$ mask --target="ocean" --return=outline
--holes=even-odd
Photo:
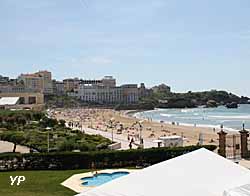
[[[210,127],[219,128],[223,124],[224,128],[229,131],[237,131],[242,129],[242,124],[245,123],[245,128],[250,130],[250,104],[245,104],[243,105],[239,105],[239,108],[235,109],[228,109],[223,106],[216,108],[204,108],[180,109],[157,109],[150,111],[139,112],[134,114],[135,117],[140,118],[151,119],[158,122],[163,121],[166,123],[178,122],[181,125],[193,126],[202,127]]]

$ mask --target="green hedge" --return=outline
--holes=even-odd
[[[94,162],[95,168],[99,169],[106,168],[114,168],[129,167],[133,167],[137,165],[146,163],[149,164],[154,164],[176,157],[184,154],[198,149],[204,147],[212,151],[216,149],[216,146],[210,145],[206,146],[191,146],[187,147],[165,148],[137,149],[139,150],[110,151],[101,151],[78,153],[74,153],[70,152],[66,153],[51,153],[17,154],[6,154],[0,155],[0,162],[12,160],[13,164],[16,168],[9,166],[7,170],[11,170],[15,169],[20,170],[44,170],[53,169],[57,170],[76,169],[90,169]]]

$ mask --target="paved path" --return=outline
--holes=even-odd
[[[83,128],[85,132],[86,133],[92,135],[100,135],[111,140],[112,140],[112,134],[110,132],[106,132],[89,128]],[[129,142],[125,136],[114,133],[113,136],[113,140],[116,142],[120,142],[122,147],[121,149],[129,149]],[[144,148],[148,148],[157,147],[157,144],[152,142],[152,141],[144,139]],[[136,145],[133,145],[133,148],[137,148],[138,144],[139,145],[138,141],[135,141]]]
[[[11,152],[13,151],[14,144],[9,142],[4,141],[0,141],[0,153]],[[29,153],[30,151],[30,149],[28,147],[17,145],[16,152],[25,153]]]

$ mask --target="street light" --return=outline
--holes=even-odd
[[[50,149],[49,141],[50,143],[49,138],[49,131],[52,129],[50,127],[46,127],[47,133],[48,131],[47,136],[47,151],[49,154],[49,147]]]
[[[142,136],[143,124],[143,122],[146,120],[142,120],[138,122],[140,130],[140,144],[142,148],[143,146],[143,141],[141,140],[143,140]]]
[[[112,142],[113,144],[113,123],[115,119],[113,118],[110,119],[111,131]]]

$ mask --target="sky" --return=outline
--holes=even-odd
[[[48,70],[53,73],[53,77],[59,80],[70,77],[77,77],[89,79],[101,78],[105,75],[113,75],[117,80],[119,84],[126,83],[139,83],[143,82],[150,87],[160,83],[165,83],[171,86],[173,91],[178,92],[218,89],[228,90],[239,95],[250,96],[250,0],[244,0],[125,0],[17,0],[0,0],[0,75],[16,77],[21,73],[33,72],[40,70]]]

